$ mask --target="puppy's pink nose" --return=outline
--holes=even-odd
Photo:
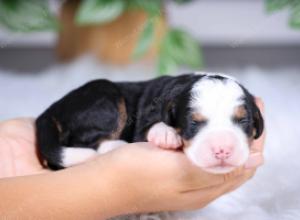
[[[213,157],[219,160],[225,160],[229,158],[233,155],[235,147],[235,146],[237,142],[236,138],[233,133],[225,131],[224,132],[220,132],[212,133],[208,139],[207,138],[207,143],[211,152]]]
[[[229,146],[224,146],[222,147],[212,147],[212,151],[215,158],[219,160],[225,160],[232,156],[233,147]]]

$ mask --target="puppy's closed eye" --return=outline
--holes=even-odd
[[[235,117],[234,120],[234,122],[241,125],[245,125],[245,124],[249,123],[249,119],[246,117],[239,118]]]
[[[200,113],[193,113],[192,116],[192,120],[196,122],[200,122],[207,121],[207,119]]]
[[[200,128],[204,126],[205,124],[206,126],[207,120],[200,120],[202,121],[193,120],[191,124],[193,127]]]
[[[197,132],[207,124],[208,120],[200,114],[199,113],[196,113],[192,114],[191,120],[187,127],[189,127],[188,128],[185,133],[186,133],[186,138],[190,138],[194,136]]]

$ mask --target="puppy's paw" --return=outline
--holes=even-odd
[[[105,140],[107,141],[103,141],[99,146],[97,150],[97,151],[99,154],[103,154],[118,148],[122,146],[127,144],[127,142],[122,140]]]
[[[162,122],[160,122],[155,124],[148,130],[147,140],[150,142],[162,148],[169,149],[174,149],[178,148],[182,146],[182,140],[180,136],[177,133],[175,129],[169,126]]]

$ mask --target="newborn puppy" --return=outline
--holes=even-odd
[[[235,79],[219,74],[197,73],[183,75],[175,77],[167,76],[143,82],[128,82],[114,83],[107,80],[95,80],[71,92],[48,108],[36,121],[37,133],[37,142],[42,159],[51,169],[60,169],[81,163],[94,157],[99,153],[105,153],[128,142],[149,141],[162,148],[169,149],[182,149],[190,160],[195,164],[208,172],[215,173],[226,173],[245,163],[249,155],[249,147],[253,139],[258,138],[262,133],[264,125],[262,116],[256,104],[253,96],[241,85]]]

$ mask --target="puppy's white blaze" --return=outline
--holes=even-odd
[[[62,166],[67,167],[68,167],[82,163],[90,159],[91,159],[97,155],[97,153],[95,150],[87,148],[81,148],[67,147],[63,147],[62,150]]]
[[[214,121],[220,120],[224,121],[224,119],[230,119],[230,117],[234,112],[234,108],[242,104],[244,102],[240,99],[243,95],[243,91],[239,85],[234,81],[230,79],[227,79],[223,81],[219,80],[205,79],[201,79],[195,83],[191,91],[191,95],[190,106],[195,112],[201,112],[202,115]]]

